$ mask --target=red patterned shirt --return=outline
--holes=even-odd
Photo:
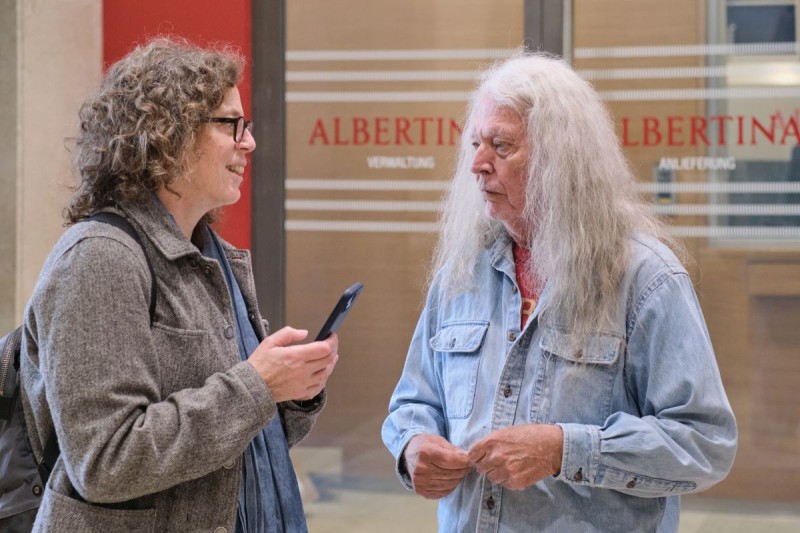
[[[515,264],[515,268],[517,283],[520,289],[522,299],[521,318],[521,329],[524,329],[528,319],[531,316],[540,296],[542,285],[538,278],[529,282],[524,275],[526,265],[530,260],[530,250],[521,247],[513,242],[513,253]]]

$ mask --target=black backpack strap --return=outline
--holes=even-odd
[[[100,212],[81,221],[92,220],[102,222],[118,228],[134,239],[143,251],[151,277],[151,291],[149,307],[150,325],[154,324],[157,298],[156,276],[149,257],[139,234],[125,217],[113,212]],[[45,486],[60,454],[60,450],[55,430],[47,440],[43,449],[41,462],[37,465],[42,482]]]
[[[47,440],[42,451],[42,460],[37,465],[38,470],[43,484],[46,485],[58,458],[60,454],[60,450],[57,436],[54,430]]]
[[[2,429],[7,421],[11,420],[18,391],[18,373],[20,365],[20,349],[22,334],[22,325],[0,339],[0,429]]]
[[[140,236],[127,219],[121,215],[111,212],[99,212],[83,220],[92,220],[102,222],[113,226],[123,231],[137,242],[142,249],[150,272],[151,282],[151,290],[149,310],[150,321],[151,327],[155,320],[156,303],[157,299],[156,276],[149,257]]]

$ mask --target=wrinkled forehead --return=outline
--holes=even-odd
[[[472,137],[492,137],[496,136],[513,137],[518,140],[524,137],[526,133],[524,121],[517,111],[507,104],[500,103],[487,96],[483,96],[476,103],[470,115],[467,134]]]

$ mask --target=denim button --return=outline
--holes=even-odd
[[[223,468],[227,469],[229,470],[234,468],[235,464],[235,460],[231,460],[223,464]]]
[[[487,508],[490,510],[491,510],[494,508],[495,504],[494,498],[490,496],[487,500],[486,503]]]
[[[32,487],[32,491],[35,496],[41,496],[42,492],[42,488],[40,485],[36,484]]]
[[[504,397],[508,398],[512,393],[512,389],[510,385],[506,385],[506,386],[503,392],[504,396]]]
[[[207,275],[211,275],[212,273],[212,269],[210,266],[206,266],[204,269],[205,274]]]
[[[513,294],[516,294],[518,292],[518,288],[516,286],[512,286],[512,290],[511,288]]]
[[[626,485],[627,488],[632,489],[636,486],[636,478],[632,479],[634,480],[629,481]]]
[[[232,326],[227,326],[224,331],[224,335],[226,339],[232,339],[234,336],[234,331]]]
[[[223,527],[216,527],[218,528],[214,529],[214,533],[227,533],[227,529]]]
[[[508,340],[514,342],[516,338],[516,334],[513,332],[509,332],[508,335]]]
[[[583,356],[583,351],[580,349],[579,349],[575,352],[574,357],[577,359],[581,359]]]
[[[198,268],[198,263],[195,259],[191,259],[190,261],[189,259],[189,264],[190,268],[194,269]]]
[[[578,468],[580,469],[575,473],[573,477],[575,481],[579,482],[583,480],[582,468]]]

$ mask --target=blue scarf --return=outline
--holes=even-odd
[[[298,485],[279,414],[253,439],[245,451],[236,526],[237,533],[307,533],[307,527]],[[249,318],[245,302],[221,245],[214,233],[207,229],[202,255],[219,261],[225,276],[234,307],[240,356],[245,361],[260,343]]]

